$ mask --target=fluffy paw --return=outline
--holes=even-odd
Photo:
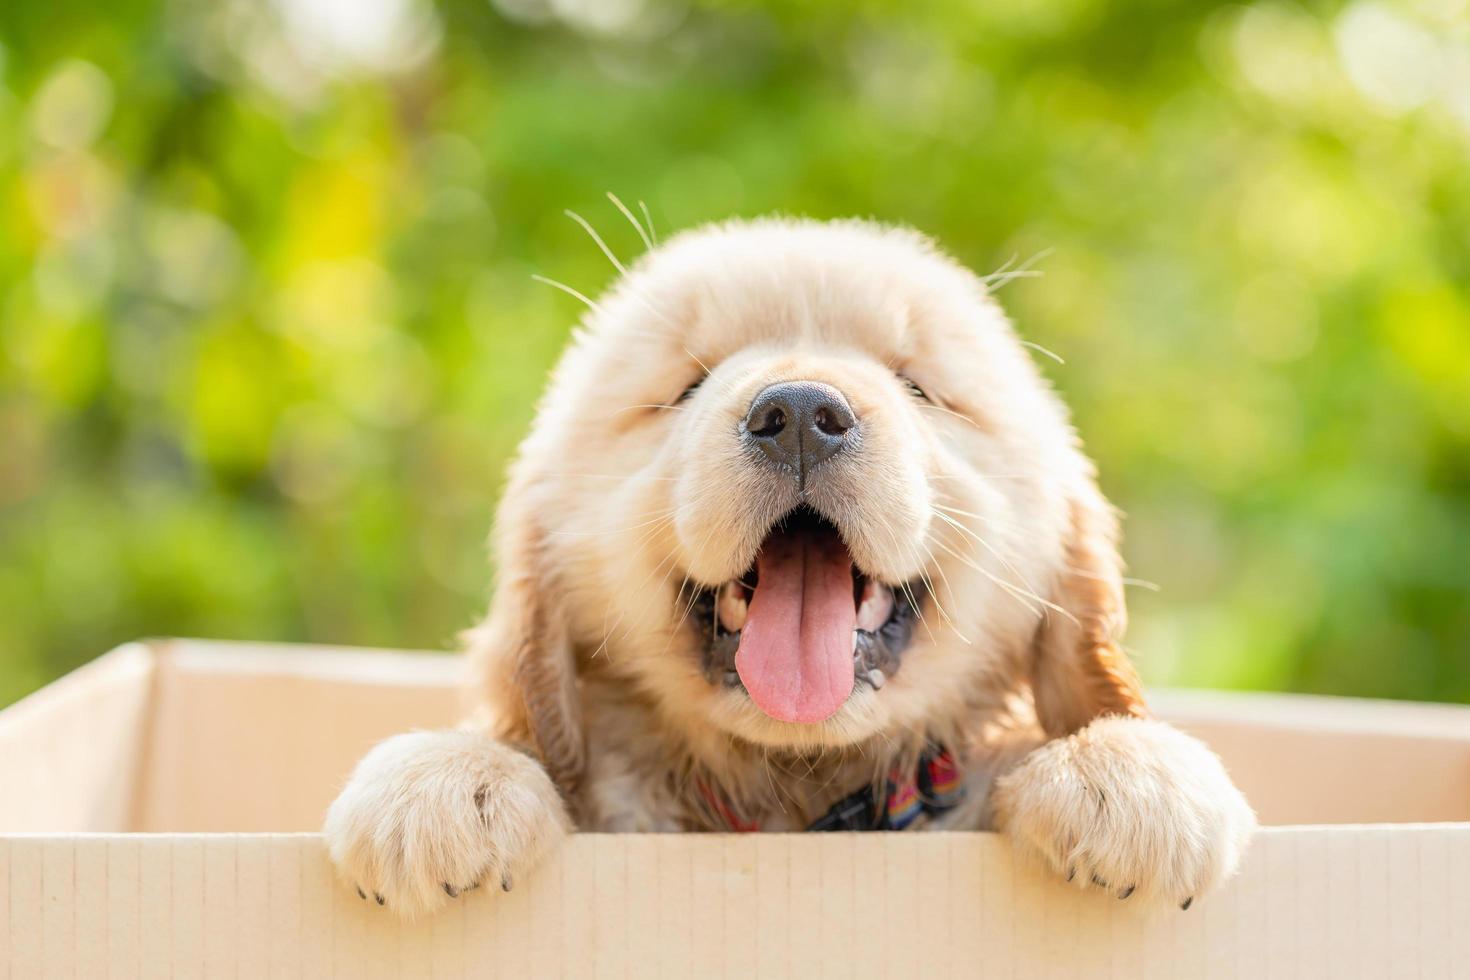
[[[1188,909],[1195,898],[1234,874],[1256,825],[1254,812],[1230,780],[1219,759],[1199,741],[1158,721],[1114,717],[1099,719],[1072,736],[1042,745],[996,783],[993,799],[996,825],[1010,835],[1019,848],[1036,856],[1080,888],[1100,887],[1120,898],[1166,902]]]
[[[430,911],[485,881],[506,890],[570,829],[565,809],[550,778],[535,760],[485,736],[466,732],[418,732],[394,737],[375,746],[359,763],[344,790],[328,810],[324,830],[332,861],[361,897],[410,917]]]

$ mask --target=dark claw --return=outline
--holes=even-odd
[[[1181,910],[1187,911],[1191,906],[1195,897],[1191,896],[1183,901],[1180,906]]]
[[[501,876],[501,886],[503,891],[507,892],[511,891],[513,884],[511,876],[509,872],[503,872]]]
[[[1118,894],[1118,898],[1121,900],[1127,900],[1134,892],[1137,885],[1130,885]]]
[[[1092,883],[1104,888],[1108,887],[1108,882],[1097,875],[1095,873],[1091,878]]]
[[[443,883],[442,887],[446,894],[451,898],[457,898],[460,894],[460,890],[449,883]]]
[[[1066,881],[1070,882],[1074,880],[1076,873],[1076,867],[1070,867],[1066,877]]]
[[[383,896],[379,893],[374,892],[374,898],[376,902],[379,906],[385,906],[385,900]]]
[[[360,886],[356,886],[356,891],[360,899],[365,901],[367,897],[364,891]]]

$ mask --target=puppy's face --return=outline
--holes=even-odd
[[[535,576],[546,579],[581,667],[619,676],[675,725],[774,747],[838,746],[897,731],[941,727],[988,696],[999,697],[1023,663],[1067,563],[1073,499],[1091,476],[1062,413],[981,282],[913,234],[865,225],[774,222],[722,226],[683,235],[645,257],[594,309],[556,374],[512,481],[501,522],[533,521],[539,530]]]

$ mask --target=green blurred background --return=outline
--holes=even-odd
[[[595,294],[613,271],[562,209],[585,214],[625,257],[639,242],[603,194],[646,201],[660,233],[736,214],[868,215],[922,227],[979,272],[1048,250],[1041,272],[1002,291],[1024,335],[1066,358],[1041,364],[1069,398],[1109,494],[1126,512],[1130,572],[1160,588],[1132,590],[1130,647],[1152,682],[1470,701],[1470,1],[1451,0],[1222,6],[1182,0],[1029,0],[1025,3],[639,0],[123,0],[105,4],[10,0],[0,6],[0,705],[127,639],[153,633],[444,648],[483,606],[491,573],[483,544],[504,467],[579,306],[530,278],[537,271]]]

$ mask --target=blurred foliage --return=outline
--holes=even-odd
[[[490,574],[483,546],[502,472],[579,307],[529,278],[537,271],[595,293],[612,271],[562,209],[584,213],[625,256],[638,240],[602,195],[646,200],[661,232],[735,214],[869,215],[922,227],[980,272],[1051,250],[1003,295],[1024,334],[1067,359],[1043,365],[1070,400],[1111,497],[1126,510],[1131,572],[1160,590],[1133,589],[1130,644],[1151,681],[1470,701],[1470,2],[1453,0],[1219,6],[1192,0],[1032,0],[1017,4],[672,0],[326,0],[12,0],[0,6],[0,704],[17,697],[124,639],[167,634],[442,647],[482,609]]]

